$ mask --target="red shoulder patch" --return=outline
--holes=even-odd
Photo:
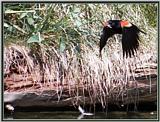
[[[120,23],[121,27],[128,27],[132,26],[128,21],[124,20],[123,19]]]

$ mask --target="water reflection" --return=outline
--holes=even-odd
[[[9,120],[18,119],[157,119],[157,113],[156,111],[146,112],[123,112],[117,111],[105,113],[106,112],[97,112],[92,116],[84,116],[82,113],[81,116],[79,112],[69,111],[63,111],[61,112],[13,112],[15,113],[11,116],[12,115],[5,115],[5,119],[11,119]]]
[[[84,118],[84,115],[82,114],[80,115],[79,115],[77,119],[79,120]]]

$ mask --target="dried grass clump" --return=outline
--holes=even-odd
[[[33,59],[28,55],[29,53],[29,49],[27,47],[23,46],[19,46],[17,45],[13,44],[11,46],[5,47],[4,48],[4,73],[11,73],[9,72],[13,73],[16,72],[22,74],[24,74],[28,72],[32,72],[33,68],[34,68]]]
[[[79,96],[86,96],[85,90],[88,94],[91,100],[91,103],[94,104],[97,102],[101,102],[103,107],[105,108],[107,104],[107,98],[112,98],[113,102],[119,99],[123,99],[122,95],[126,96],[128,88],[128,82],[133,81],[135,85],[133,88],[137,87],[137,83],[135,79],[136,76],[135,71],[138,68],[143,68],[145,64],[153,63],[153,56],[156,60],[156,55],[152,52],[148,50],[142,50],[140,49],[137,53],[136,57],[126,59],[122,57],[122,51],[115,49],[114,53],[111,51],[104,53],[102,61],[98,56],[98,47],[95,46],[94,51],[88,49],[90,48],[83,46],[85,47],[84,51],[81,55],[82,58],[77,57],[72,48],[70,54],[67,50],[65,53],[58,53],[54,47],[48,47],[50,52],[46,51],[46,47],[41,45],[41,51],[44,53],[42,58],[44,61],[43,66],[44,76],[42,80],[42,75],[40,69],[41,64],[37,63],[33,63],[35,59],[29,56],[29,51],[26,47],[14,45],[5,48],[4,52],[5,60],[5,67],[4,69],[5,73],[13,67],[17,70],[19,74],[25,74],[25,78],[27,79],[26,74],[30,74],[35,78],[33,78],[35,82],[41,85],[41,90],[45,90],[45,86],[49,86],[48,88],[51,90],[56,90],[60,100],[60,98],[64,89],[68,90],[70,96],[78,98],[76,104],[79,100],[82,101]]]

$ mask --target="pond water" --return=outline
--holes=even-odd
[[[157,119],[157,113],[156,111],[144,112],[125,112],[120,111],[106,112],[108,113],[102,112],[97,112],[93,115],[91,116],[81,115],[79,112],[75,111],[58,111],[50,112],[52,111],[47,112],[43,111],[44,112],[15,112],[11,115],[12,114],[6,114],[4,117],[4,119],[10,120],[17,119],[64,119],[62,120],[71,119]]]

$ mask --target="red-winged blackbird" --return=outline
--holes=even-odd
[[[103,32],[100,39],[100,58],[101,56],[101,52],[104,46],[105,46],[108,39],[109,38],[115,34],[122,34],[122,41],[123,57],[127,56],[125,57],[127,58],[129,54],[129,58],[130,57],[133,55],[134,56],[135,51],[138,49],[139,45],[139,32],[141,32],[145,34],[147,34],[141,30],[135,25],[125,20],[110,20],[102,24],[104,25]]]

